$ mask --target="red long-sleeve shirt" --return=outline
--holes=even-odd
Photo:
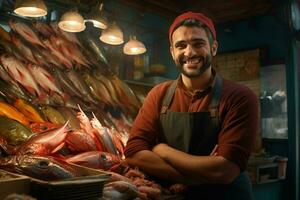
[[[218,155],[222,156],[227,159],[237,164],[241,170],[245,170],[249,156],[254,147],[258,130],[258,98],[250,89],[245,86],[223,79],[223,83],[219,105],[219,115],[221,124],[220,125],[221,129],[218,138]],[[162,102],[167,90],[172,82],[168,81],[154,87],[148,94],[136,118],[130,133],[130,137],[125,150],[125,156],[129,157],[139,151],[144,150],[151,150],[155,143],[156,139],[160,133],[160,120],[159,120]],[[204,111],[208,108],[212,94],[211,88],[201,92],[200,91],[193,94],[189,93],[184,87],[181,81],[179,81],[172,101],[170,105],[169,109],[176,112],[195,112]]]

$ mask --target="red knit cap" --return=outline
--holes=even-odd
[[[187,19],[195,19],[199,21],[208,27],[208,28],[211,32],[214,39],[216,40],[216,31],[213,23],[212,20],[203,14],[202,13],[198,13],[190,12],[190,11],[182,14],[175,18],[174,22],[171,25],[169,29],[169,39],[171,44],[171,41],[172,35],[175,30],[175,28],[178,24]]]

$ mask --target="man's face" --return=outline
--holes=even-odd
[[[212,57],[216,55],[217,46],[217,42],[215,40],[212,46],[209,44],[209,40],[206,33],[204,29],[196,27],[181,26],[175,30],[172,36],[172,43],[170,49],[173,59],[182,74],[190,78],[195,78],[201,76],[207,69],[211,67]]]

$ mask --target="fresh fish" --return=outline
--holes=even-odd
[[[104,51],[98,38],[95,38],[93,34],[92,35],[91,30],[89,30],[84,33],[79,33],[79,39],[84,48],[87,52],[86,55],[88,56],[89,60],[94,61],[95,59],[97,65],[101,67],[102,66],[104,65],[106,68],[106,70],[110,70],[108,62],[105,55],[104,56]],[[88,26],[87,28],[89,28]]]
[[[33,178],[39,179],[47,181],[61,180],[76,177],[82,176],[86,175],[73,166],[63,161],[58,160],[52,157],[46,157],[30,155],[16,155],[0,160],[0,168],[29,176]]]
[[[93,77],[94,77],[102,83],[103,83],[108,90],[110,95],[114,102],[115,102],[119,105],[121,106],[123,104],[118,100],[122,97],[118,96],[117,92],[109,78],[107,78],[103,75],[101,74],[99,70],[95,70],[91,73],[93,73]]]
[[[0,77],[5,81],[7,82],[5,83],[14,84],[12,85],[17,85],[17,84],[9,75],[1,64],[0,62]]]
[[[22,99],[17,99],[14,104],[14,108],[15,107],[23,114],[27,117],[29,121],[34,122],[45,122],[41,114],[37,108],[35,108],[35,106],[29,102]]]
[[[47,121],[51,122],[55,124],[62,124],[66,123],[66,119],[63,116],[58,110],[51,106],[43,105],[41,105],[40,108],[45,117],[46,117]]]
[[[95,135],[97,135],[97,131],[93,128],[91,123],[89,119],[85,113],[83,111],[79,105],[78,104],[79,112],[77,113],[77,117],[80,122],[80,126],[82,130],[83,130],[92,137],[96,144],[98,151],[103,151],[104,147],[104,145],[100,139],[100,138]]]
[[[93,112],[93,118],[90,123],[91,123],[92,127],[97,131],[95,134],[98,139],[103,143],[105,148],[107,151],[108,152],[113,154],[118,155],[116,147],[114,144],[112,137],[109,133],[108,129],[107,128],[102,126],[102,125],[94,114]]]
[[[58,129],[53,130],[35,135],[31,137],[25,142],[20,145],[17,150],[17,154],[29,154],[45,156],[50,155],[56,152],[60,149],[61,149],[64,144],[68,131],[68,127],[67,127],[69,122],[67,121],[63,126]]]
[[[31,130],[32,130],[33,133],[41,133],[56,129],[60,127],[60,125],[51,123],[49,122],[34,122],[29,125]]]
[[[15,45],[28,61],[35,64],[39,64],[34,55],[31,49],[22,43],[20,39],[15,36],[17,35],[12,35],[12,41],[14,45]]]
[[[83,97],[90,102],[97,104],[98,103],[94,100],[89,92],[89,88],[88,87],[81,76],[74,70],[69,70],[65,73],[75,86],[80,92]]]
[[[89,64],[91,64],[82,54],[79,49],[78,46],[66,40],[65,40],[61,37],[52,36],[51,35],[50,40],[52,44],[55,49],[59,49],[62,54],[66,57],[72,60],[80,66],[81,65],[89,66]]]
[[[43,37],[48,38],[50,38],[50,36],[55,34],[55,33],[52,28],[48,25],[38,20],[35,20],[33,23],[33,27],[40,33],[41,33]]]
[[[29,125],[29,122],[27,118],[20,112],[14,107],[4,102],[0,102],[0,114],[1,116],[5,116],[9,118],[13,119],[21,123],[26,126]]]
[[[27,25],[24,23],[19,22],[15,21],[9,21],[10,28],[16,32],[20,35],[26,40],[31,43],[39,45],[43,47],[45,47],[45,46],[42,42],[38,37],[36,33]]]
[[[106,103],[108,105],[113,105],[114,103],[112,100],[108,91],[102,83],[92,77],[89,73],[85,72],[86,73],[82,73],[82,77],[85,82],[89,87],[89,90],[93,97],[97,99],[98,101]]]
[[[0,116],[0,135],[5,138],[8,143],[12,145],[18,145],[25,141],[31,136],[33,135],[33,134],[30,129],[29,129],[25,126],[17,121],[14,120],[3,116]]]
[[[68,162],[92,168],[99,169],[108,170],[115,166],[116,165],[120,165],[121,161],[122,160],[118,157],[112,154],[106,152],[94,151],[88,151],[90,152],[85,152],[71,157],[65,160]]]
[[[49,39],[45,39],[44,41],[43,39],[43,42],[48,50],[50,50],[50,51],[59,61],[60,62],[66,66],[67,68],[71,69],[73,66],[72,62],[60,52],[60,50],[56,48],[55,47]]]
[[[90,151],[94,151],[98,150],[97,146],[92,136],[84,131],[82,130],[76,130],[69,132],[67,137],[66,140],[66,144],[69,150],[74,154]]]
[[[5,82],[1,79],[0,80],[0,89],[1,93],[5,94],[5,96],[13,100],[18,99],[16,98],[21,98],[27,100],[31,99],[32,97],[29,96],[19,85],[15,84],[9,84]]]
[[[72,96],[77,96],[81,98],[83,98],[83,96],[81,96],[80,92],[75,86],[69,78],[59,69],[53,69],[54,77],[55,75],[56,80],[58,80],[61,86],[64,91]]]
[[[28,62],[28,60],[24,58],[24,56],[20,51],[12,42],[8,42],[3,40],[0,40],[0,46],[2,46],[6,52],[7,54],[15,56],[19,61]]]
[[[75,130],[79,130],[80,128],[79,120],[77,119],[76,114],[77,114],[73,109],[66,107],[62,106],[64,107],[57,107],[57,110],[62,114],[64,118],[69,120],[69,124],[72,129]],[[76,109],[78,108],[76,104]]]
[[[11,56],[6,55],[2,55],[1,58],[0,58],[3,65],[3,66],[8,73],[15,81],[19,83],[25,87],[27,91],[34,95],[36,94],[40,97],[42,93],[37,84],[30,73],[22,63],[15,58]]]
[[[29,64],[27,67],[36,81],[45,91],[50,92],[55,92],[62,96],[65,101],[69,98],[67,94],[63,93],[53,76],[46,70],[41,67],[34,65]]]

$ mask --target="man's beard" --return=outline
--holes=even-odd
[[[212,60],[212,56],[213,55],[209,54],[205,57],[201,56],[195,56],[188,59],[194,59],[198,58],[198,59],[202,60],[202,63],[200,67],[198,68],[196,72],[192,73],[189,72],[185,70],[183,64],[184,66],[184,60],[186,60],[187,59],[183,56],[178,59],[180,60],[176,62],[176,64],[181,73],[187,77],[191,78],[195,78],[201,76],[211,65]]]

